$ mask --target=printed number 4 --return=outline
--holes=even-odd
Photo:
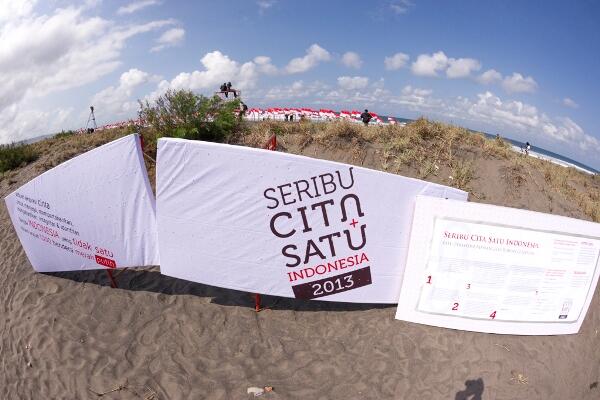
[[[452,310],[458,310],[459,304],[460,303],[454,303],[454,306],[453,304]]]
[[[496,313],[496,311],[494,311],[490,314],[490,318],[492,319],[495,319]]]

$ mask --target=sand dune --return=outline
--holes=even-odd
[[[299,399],[478,399],[538,399],[600,399],[600,300],[597,292],[579,335],[528,337],[482,334],[417,325],[394,320],[395,306],[342,304],[263,297],[263,303],[270,308],[256,314],[251,295],[160,276],[158,267],[124,271],[118,278],[120,289],[111,289],[103,271],[49,274],[37,274],[31,268],[2,204],[0,211],[0,296],[2,303],[0,318],[0,399],[99,399],[98,394],[118,389],[101,397],[107,399],[251,399],[245,390],[251,386],[273,386],[275,390],[262,398]],[[524,180],[517,188],[507,176],[510,160],[485,156],[474,146],[454,156],[473,162],[476,174],[469,184],[473,200],[591,219],[575,198],[553,189],[540,169],[525,167]],[[285,134],[280,142],[283,150],[383,169],[384,148],[377,143],[347,144],[326,147],[318,143],[302,145],[297,137]],[[112,138],[109,132],[94,137],[70,138],[50,144],[39,160],[7,175],[0,182],[1,197],[59,161]],[[590,176],[584,187],[579,177],[573,174],[568,182],[580,190],[598,190],[600,183]],[[438,173],[427,178],[447,185],[450,171],[441,164]],[[416,177],[420,172],[412,166],[400,166],[397,172]],[[248,145],[252,138],[241,140]]]

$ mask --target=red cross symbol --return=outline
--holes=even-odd
[[[353,219],[351,220],[353,221],[349,224],[353,226],[354,229],[355,227],[358,222],[359,221],[357,221]]]

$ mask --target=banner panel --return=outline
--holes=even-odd
[[[430,325],[483,332],[532,335],[577,333],[584,319],[598,280],[600,248],[600,224],[547,214],[496,206],[419,197],[416,204],[406,271],[402,286],[396,318]]]
[[[415,195],[422,194],[466,200],[467,193],[453,188],[349,165],[282,153],[242,147],[177,139],[160,139],[158,145],[157,174],[157,216],[161,257],[161,273],[183,279],[238,290],[296,298],[369,303],[395,303],[398,299],[401,277],[403,272]]]
[[[159,264],[156,226],[155,201],[143,161],[138,136],[129,135],[82,154],[49,170],[27,183],[5,198],[6,205],[15,230],[34,269],[40,272],[47,272],[130,267]]]

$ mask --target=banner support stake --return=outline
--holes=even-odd
[[[118,288],[118,286],[112,274],[112,271],[109,269],[107,269],[105,270],[107,274],[111,284],[111,288]]]
[[[257,293],[255,295],[255,312],[259,312],[262,310],[261,307],[261,295]]]

